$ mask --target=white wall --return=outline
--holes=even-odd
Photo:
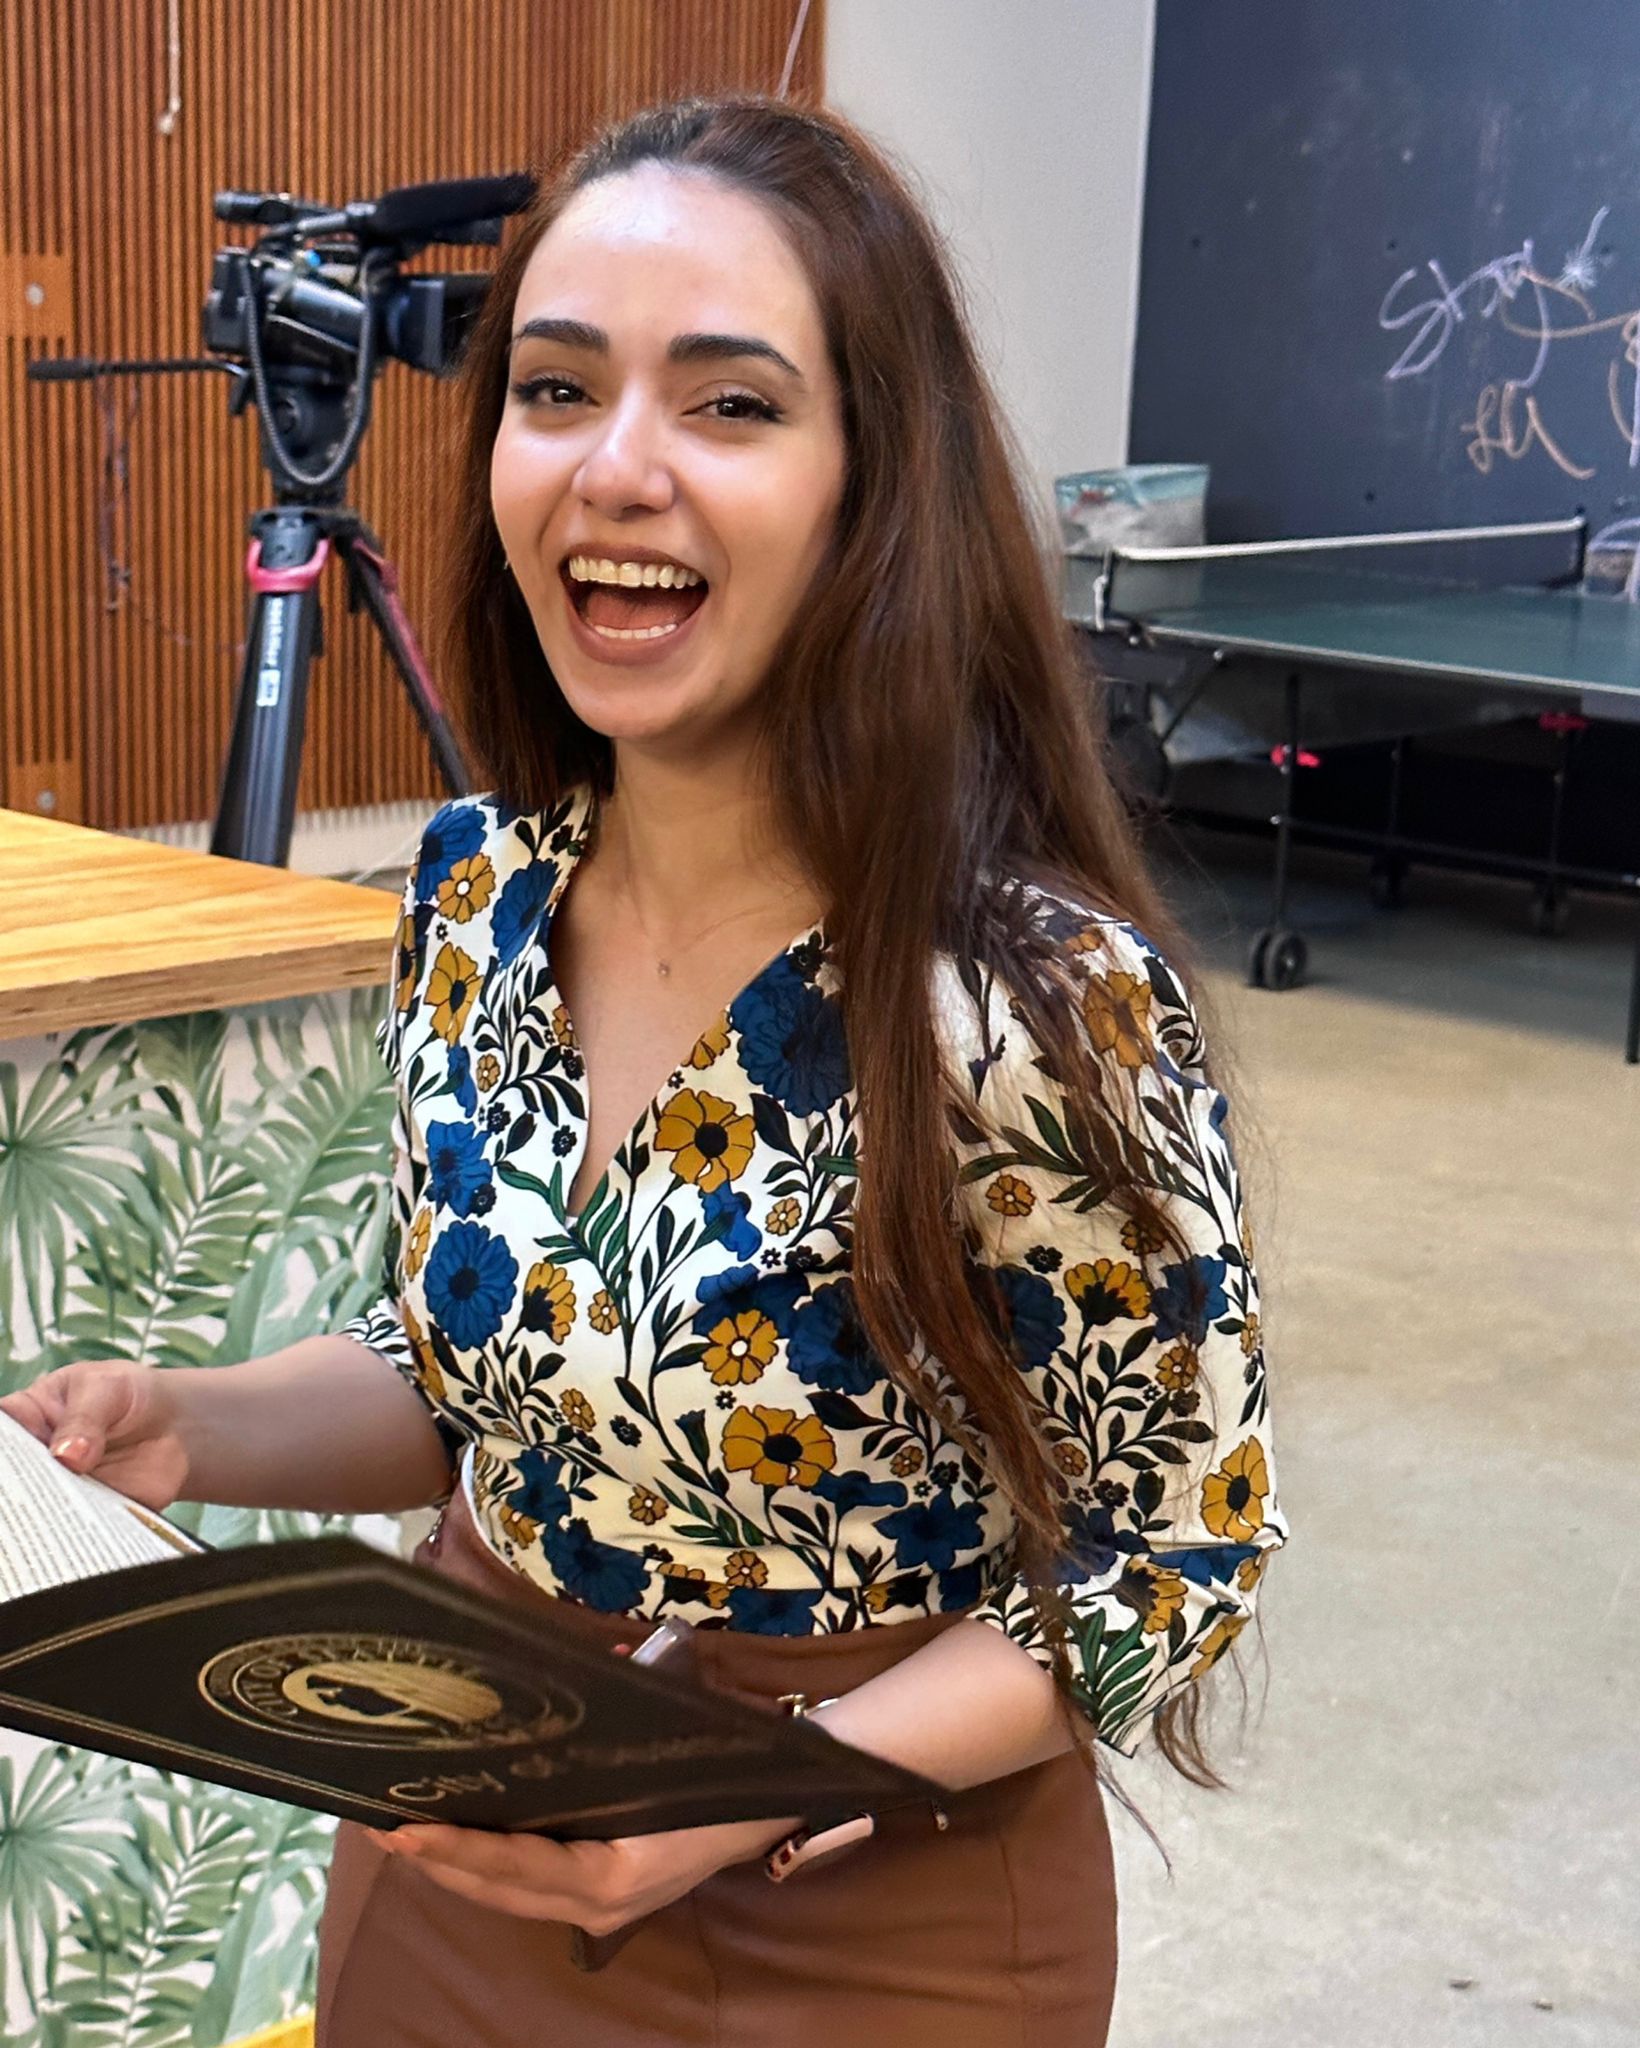
[[[910,170],[953,250],[988,367],[1044,494],[1057,474],[1125,460],[1155,0],[827,0],[827,99],[833,107],[871,133]]]

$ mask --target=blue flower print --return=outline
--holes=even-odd
[[[975,1501],[956,1502],[948,1490],[943,1489],[925,1502],[916,1502],[876,1521],[875,1528],[895,1543],[895,1560],[902,1567],[926,1567],[940,1572],[954,1565],[957,1551],[977,1547],[983,1539],[980,1507]]]
[[[566,1526],[547,1530],[542,1541],[555,1575],[571,1597],[605,1612],[620,1612],[631,1608],[643,1594],[649,1577],[641,1557],[595,1539],[585,1518],[578,1518]]]
[[[1259,1554],[1256,1545],[1222,1545],[1195,1549],[1153,1552],[1154,1562],[1191,1582],[1205,1587],[1215,1583],[1230,1584],[1241,1564]]]
[[[1106,1575],[1114,1566],[1119,1553],[1133,1554],[1142,1547],[1140,1539],[1128,1531],[1116,1532],[1110,1509],[1103,1506],[1091,1507],[1075,1505],[1065,1511],[1064,1524],[1067,1542],[1055,1565],[1055,1575],[1061,1584],[1072,1584]]]
[[[491,935],[495,946],[497,963],[504,966],[512,962],[536,933],[558,875],[557,862],[538,859],[511,875],[503,887],[492,916]]]
[[[465,1221],[449,1225],[440,1237],[426,1266],[425,1292],[429,1312],[459,1350],[477,1350],[495,1336],[511,1301],[518,1273],[517,1263],[507,1243],[479,1224]]]
[[[803,1636],[811,1634],[815,1627],[814,1609],[819,1597],[818,1592],[740,1587],[730,1593],[728,1605],[729,1623],[733,1629],[768,1635]]]
[[[708,1232],[721,1232],[717,1241],[722,1241],[737,1260],[747,1260],[756,1254],[762,1242],[762,1232],[749,1221],[750,1197],[725,1185],[701,1194],[704,1222]]]
[[[972,1607],[980,1602],[982,1591],[981,1561],[973,1560],[966,1564],[943,1571],[939,1575],[939,1609],[944,1612]]]
[[[751,1080],[795,1115],[813,1115],[830,1108],[849,1088],[850,1070],[840,1002],[807,982],[789,955],[783,955],[764,970],[735,1001],[729,1013],[732,1029],[738,1034],[740,1063]]]
[[[445,1207],[463,1218],[471,1213],[474,1195],[491,1184],[492,1169],[484,1154],[483,1139],[468,1123],[434,1121],[428,1125],[426,1140],[428,1163],[427,1193],[435,1208]]]
[[[460,1108],[468,1115],[473,1115],[477,1105],[477,1093],[472,1074],[470,1053],[465,1045],[457,1045],[449,1050],[446,1059],[446,1071],[449,1090],[453,1093]]]
[[[858,1469],[824,1472],[816,1484],[815,1492],[833,1504],[840,1517],[862,1506],[899,1506],[907,1500],[905,1485],[893,1480],[871,1481]]]
[[[804,1273],[762,1273],[758,1267],[744,1264],[702,1276],[697,1288],[698,1310],[690,1325],[696,1336],[707,1336],[723,1320],[754,1310],[768,1318],[782,1337],[790,1336],[796,1305],[809,1288]]]
[[[431,901],[441,884],[449,878],[456,863],[477,854],[484,843],[486,827],[482,811],[470,804],[447,804],[438,811],[430,822],[423,837],[418,864],[416,892],[420,901]]]
[[[1024,1369],[1039,1369],[1048,1365],[1064,1337],[1065,1313],[1063,1302],[1047,1280],[1018,1266],[1004,1265],[995,1270],[995,1277],[1007,1308],[1013,1343],[1019,1362]]]
[[[1205,1340],[1209,1325],[1226,1314],[1228,1303],[1225,1286],[1226,1262],[1218,1257],[1198,1256],[1163,1268],[1163,1284],[1152,1293],[1151,1306],[1157,1342],[1164,1345],[1181,1338],[1199,1347]]]
[[[883,1369],[871,1346],[858,1316],[852,1281],[843,1279],[821,1287],[795,1311],[790,1337],[790,1362],[795,1375],[806,1384],[845,1394],[862,1394],[884,1377]]]
[[[550,1527],[558,1527],[568,1518],[573,1496],[563,1477],[565,1468],[563,1458],[532,1446],[520,1452],[515,1468],[521,1483],[505,1496],[509,1504],[521,1515]]]

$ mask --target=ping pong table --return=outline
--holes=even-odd
[[[1350,676],[1350,687],[1393,694],[1407,683],[1478,693],[1511,713],[1560,713],[1566,727],[1597,721],[1640,722],[1640,605],[1581,588],[1587,523],[1576,518],[1510,525],[1211,546],[1113,548],[1102,557],[1065,558],[1064,611],[1070,622],[1148,650],[1177,650],[1185,664],[1163,703],[1158,739],[1164,746],[1226,662],[1247,660],[1280,675],[1282,743],[1269,751],[1279,770],[1273,894],[1269,920],[1251,942],[1247,972],[1251,985],[1284,990],[1304,980],[1308,947],[1288,916],[1290,855],[1295,836],[1358,847],[1373,854],[1389,901],[1397,900],[1399,876],[1413,863],[1475,868],[1537,880],[1552,894],[1565,884],[1635,892],[1640,903],[1640,875],[1567,866],[1558,859],[1562,777],[1557,782],[1553,839],[1545,859],[1486,853],[1403,836],[1398,829],[1399,754],[1395,754],[1389,816],[1378,833],[1295,818],[1295,780],[1306,736],[1305,700]],[[1568,542],[1568,561],[1543,583],[1485,585],[1485,560],[1505,558],[1495,544],[1545,539]],[[1628,1062],[1640,1061],[1640,939],[1637,935],[1624,1048]]]

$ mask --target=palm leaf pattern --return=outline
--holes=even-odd
[[[343,1324],[375,1296],[386,1237],[390,1089],[373,1039],[381,997],[364,993],[194,1014],[14,1046],[0,1069],[0,1392],[76,1356],[140,1357],[162,1366],[226,1364]],[[13,2048],[215,2048],[309,2005],[331,1823],[317,1815],[0,1731],[0,2037]],[[279,1511],[185,1507],[176,1516],[215,1544],[269,1540],[322,1527],[321,1518]],[[394,1527],[378,1520],[358,1531],[390,1544]]]

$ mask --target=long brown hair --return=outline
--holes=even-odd
[[[1009,1346],[1003,1301],[962,1241],[950,1132],[959,1097],[947,1075],[930,1009],[929,962],[937,951],[996,965],[1071,1097],[1071,1135],[1117,1204],[1179,1241],[1142,1178],[1063,971],[987,877],[1045,878],[1136,923],[1178,963],[1179,935],[1150,881],[1103,757],[1084,673],[1049,570],[1054,546],[1020,490],[1021,462],[978,361],[941,244],[903,179],[869,140],[836,115],[739,94],[651,107],[597,136],[547,182],[505,254],[467,351],[468,397],[450,564],[451,671],[465,723],[499,788],[525,809],[547,806],[576,783],[612,788],[612,744],[576,718],[558,688],[504,558],[489,506],[489,454],[503,411],[512,308],[527,259],[574,194],[652,160],[711,175],[761,200],[790,240],[814,290],[843,402],[848,474],[829,552],[775,651],[759,697],[762,771],[787,834],[820,895],[839,973],[864,1146],[854,1209],[854,1281],[863,1324],[878,1354],[905,1381],[918,1337],[961,1392],[970,1436],[1018,1520],[1020,1561],[1037,1588],[1063,1685],[1069,1672],[1048,1569],[1062,1542],[1062,1493]],[[1222,1785],[1202,1746],[1195,1684],[1156,1715],[1157,1742],[1176,1769],[1200,1785]],[[1098,1762],[1081,1716],[1072,1717],[1085,1755]]]

